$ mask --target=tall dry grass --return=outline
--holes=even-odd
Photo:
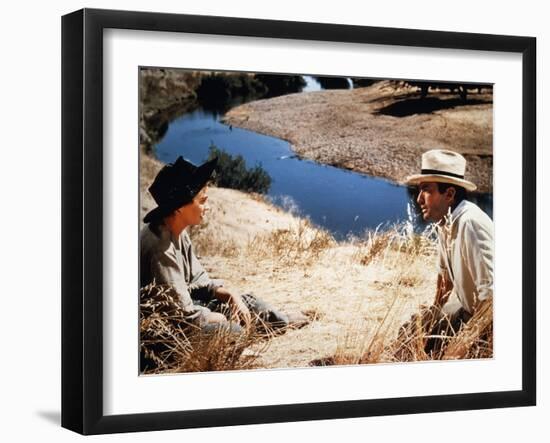
[[[437,271],[436,233],[431,227],[422,232],[415,232],[410,222],[367,232],[361,236],[337,242],[328,232],[297,216],[271,208],[261,196],[240,197],[233,191],[220,189],[212,192],[212,216],[190,232],[196,252],[212,278],[223,279],[231,293],[253,293],[284,312],[301,311],[310,317],[311,323],[305,328],[266,338],[252,332],[236,340],[232,336],[190,334],[188,325],[182,325],[175,312],[166,314],[160,319],[157,309],[142,317],[142,350],[156,366],[148,372],[208,371],[255,368],[302,367],[309,365],[341,365],[440,359],[485,358],[492,356],[492,310],[487,306],[456,333],[443,338],[444,344],[437,352],[426,352],[426,342],[433,338],[421,322],[427,308],[420,304],[430,304],[435,294],[435,279]],[[401,326],[408,321],[411,326],[406,336],[399,334]],[[248,212],[261,207],[261,212]]]
[[[229,259],[233,259],[237,257],[248,257],[256,260],[268,258],[275,260],[278,264],[290,266],[299,264],[303,265],[312,264],[326,250],[337,244],[330,232],[313,225],[309,219],[295,217],[280,227],[276,226],[270,229],[254,231],[252,226],[247,236],[237,235],[226,227],[221,228],[216,221],[216,214],[222,210],[216,207],[213,215],[199,225],[190,228],[190,234],[195,249],[199,255],[223,257]],[[260,204],[266,204],[264,197],[258,194],[252,194],[249,196]]]
[[[364,239],[355,239],[357,246],[355,259],[366,266],[382,261],[384,268],[399,270],[393,285],[393,293],[386,311],[378,325],[370,327],[363,321],[352,323],[339,340],[335,355],[319,361],[323,364],[338,365],[435,360],[493,358],[493,316],[492,299],[481,303],[473,316],[468,322],[455,324],[436,307],[420,305],[407,322],[402,323],[404,313],[399,304],[407,288],[418,284],[418,273],[414,268],[423,262],[425,257],[433,256],[436,252],[436,234],[433,226],[429,226],[423,233],[415,233],[410,224],[406,223],[388,230],[367,232]]]
[[[141,289],[140,294],[140,335],[141,373],[146,374],[238,370],[254,368],[257,359],[269,344],[268,338],[270,331],[264,326],[261,332],[255,328],[243,329],[241,333],[232,331],[229,325],[211,332],[205,332],[191,322],[185,320],[185,314],[178,302],[177,295],[170,286],[158,285],[153,283]]]
[[[217,225],[209,220],[205,220],[202,224],[195,226],[189,227],[189,234],[193,241],[193,246],[196,252],[200,256],[218,256],[225,257],[229,259],[233,258],[239,255],[241,251],[241,244],[225,232],[219,229]]]
[[[315,262],[320,256],[325,251],[337,244],[332,235],[327,231],[314,226],[308,219],[299,219],[298,222],[293,224],[288,227],[276,229],[270,232],[255,236],[247,245],[247,251],[249,255],[261,258],[269,257],[274,259],[279,265],[294,266],[300,265],[304,267]]]

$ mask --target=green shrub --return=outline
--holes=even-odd
[[[267,172],[262,168],[261,163],[252,168],[247,168],[244,158],[241,155],[233,156],[212,144],[209,149],[208,161],[216,156],[218,158],[217,171],[215,181],[218,186],[223,187],[241,190],[248,192],[268,193],[271,183],[271,178]]]

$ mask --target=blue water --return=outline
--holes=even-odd
[[[272,180],[268,196],[275,204],[309,218],[316,224],[330,230],[339,240],[351,234],[360,235],[367,229],[373,229],[409,219],[407,207],[412,201],[407,188],[386,180],[340,169],[297,158],[286,141],[220,123],[219,114],[198,110],[171,121],[165,137],[156,145],[156,157],[166,163],[175,161],[179,155],[196,164],[204,162],[208,155],[209,148],[212,144],[233,155],[242,154],[249,168],[259,164],[267,171]],[[492,216],[492,194],[479,198],[477,203]],[[421,218],[413,211],[413,224],[422,227]]]
[[[204,162],[208,155],[209,147],[213,144],[233,155],[239,154],[244,157],[248,166],[254,166],[259,163],[273,179],[268,195],[274,203],[308,217],[315,223],[328,229],[341,239],[349,233],[360,234],[367,228],[374,228],[380,224],[406,219],[407,215],[406,208],[409,198],[405,187],[395,185],[388,181],[297,158],[286,141],[222,124],[213,113],[199,110],[172,121],[163,140],[156,146],[156,155],[163,162],[173,162],[180,155],[196,164]]]

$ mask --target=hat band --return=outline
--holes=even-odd
[[[461,179],[464,179],[464,175],[456,174],[445,171],[436,170],[432,169],[422,169],[421,172],[422,175],[432,175],[430,174],[443,175]]]

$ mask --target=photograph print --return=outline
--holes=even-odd
[[[493,358],[493,85],[425,80],[192,70],[162,67],[139,68],[140,201],[139,214],[139,308],[140,371],[141,375],[216,371],[255,370],[447,360]]]

